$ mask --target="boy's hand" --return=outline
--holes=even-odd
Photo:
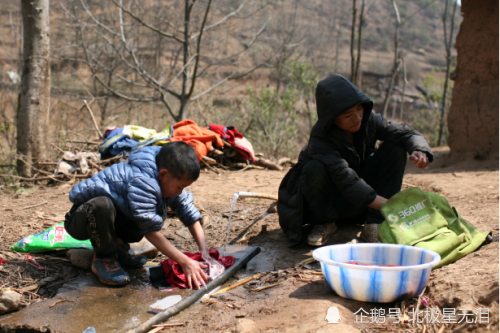
[[[192,260],[188,258],[188,260],[178,264],[180,264],[186,276],[186,280],[187,282],[188,288],[193,289],[193,283],[196,289],[200,289],[200,286],[205,286],[208,279],[207,275],[203,272],[202,268],[206,268],[207,266],[206,264]]]
[[[415,151],[411,154],[410,159],[410,161],[414,163],[418,168],[424,169],[428,166],[429,162],[428,158],[426,154],[420,151]]]
[[[205,285],[208,278],[202,270],[206,265],[190,259],[184,254],[177,249],[158,231],[154,231],[144,236],[159,250],[169,258],[180,264],[186,276],[188,287],[192,289],[193,285],[198,288]]]

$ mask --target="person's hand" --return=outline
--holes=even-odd
[[[370,204],[367,206],[369,207],[376,210],[380,211],[380,210],[385,203],[386,202],[389,200],[381,196],[377,195],[374,201]]]
[[[426,154],[420,151],[415,151],[411,154],[410,159],[410,161],[414,163],[418,168],[424,169],[428,166],[429,162],[428,158]]]
[[[179,263],[181,266],[186,276],[186,280],[188,288],[192,289],[194,285],[198,290],[201,286],[205,286],[208,279],[207,275],[203,272],[202,268],[206,268],[207,266],[206,264],[199,262],[193,260],[188,258],[187,262]]]

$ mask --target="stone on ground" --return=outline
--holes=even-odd
[[[157,248],[153,245],[145,238],[144,238],[139,242],[130,244],[131,249],[134,253],[134,255],[143,255],[147,257],[149,259],[155,258],[157,256],[158,252]]]
[[[91,267],[94,254],[94,252],[89,250],[83,249],[70,249],[67,253],[66,255],[68,259],[70,259],[72,265],[73,265],[80,268],[86,269],[90,269]]]
[[[2,314],[17,310],[21,307],[21,299],[22,299],[21,295],[16,292],[12,291],[13,290],[5,289],[7,290],[2,291],[0,295],[0,314]]]

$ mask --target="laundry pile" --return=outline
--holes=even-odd
[[[134,125],[128,125],[121,128],[108,128],[105,133],[105,140],[100,147],[99,151],[102,158],[107,158],[132,151],[150,145],[163,145],[170,142],[183,141],[190,145],[195,151],[200,161],[208,155],[223,156],[225,148],[230,148],[235,150],[240,155],[238,160],[243,162],[248,161],[255,162],[255,156],[251,143],[233,126],[226,127],[226,126],[212,124],[207,128],[199,126],[192,120],[187,119],[172,125],[169,121],[162,132],[157,133],[154,129],[150,129]],[[224,156],[236,157],[236,155],[232,153]],[[219,153],[213,151],[217,149]]]
[[[104,141],[100,143],[95,141],[71,141],[84,144],[83,148],[78,149],[74,147],[75,153],[58,148],[63,154],[59,160],[53,172],[43,172],[48,176],[36,180],[54,180],[70,178],[86,178],[95,175],[109,165],[127,160],[130,152],[146,146],[163,145],[177,141],[184,141],[194,149],[201,165],[217,173],[217,168],[228,170],[233,169],[258,169],[283,170],[282,165],[293,162],[288,158],[282,158],[276,163],[263,158],[261,154],[255,154],[252,144],[248,139],[233,126],[226,126],[215,124],[211,124],[207,127],[198,126],[193,120],[187,119],[173,125],[168,120],[163,130],[159,132],[155,130],[135,125],[127,125],[123,127],[108,127],[104,133]],[[93,145],[99,144],[98,152],[88,152],[88,144]]]
[[[210,168],[211,166],[245,168],[268,168],[274,170],[282,170],[280,165],[256,156],[251,142],[233,126],[227,126],[215,124],[211,124],[207,127],[198,126],[193,120],[187,119],[172,125],[169,121],[161,132],[135,125],[128,125],[121,128],[108,128],[104,134],[105,138],[99,149],[102,159],[108,158],[122,154],[126,157],[129,152],[150,145],[162,145],[177,141],[184,141],[194,149],[201,164]]]
[[[180,265],[172,259],[168,259],[161,262],[161,266],[152,268],[150,270],[150,280],[154,286],[161,290],[172,290],[180,288],[188,288],[186,277]],[[195,253],[185,252],[183,253],[193,260],[204,263],[208,266],[204,270],[205,274],[209,277],[209,281],[213,280],[224,272],[226,268],[233,266],[235,262],[235,258],[232,256],[220,256],[218,250],[212,247],[209,251],[210,258],[204,258],[200,252]]]

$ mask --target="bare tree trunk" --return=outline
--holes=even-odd
[[[446,50],[446,61],[447,65],[446,72],[442,101],[442,106],[440,122],[439,127],[439,133],[438,137],[437,146],[440,146],[442,141],[444,128],[446,110],[447,102],[447,92],[452,58],[451,57],[451,51],[453,34],[454,26],[454,20],[457,4],[454,0],[453,10],[451,16],[451,24],[450,33],[447,37],[447,31],[446,27],[447,23],[447,14],[448,10],[449,0],[445,0],[445,9],[443,19],[444,38]]]
[[[394,39],[394,61],[391,79],[383,105],[383,109],[382,113],[385,117],[387,110],[388,106],[390,97],[392,93],[393,87],[399,64],[399,56],[398,52],[399,42],[399,30],[401,23],[398,7],[397,6],[395,0],[391,0],[396,17],[396,23]]]
[[[107,112],[108,104],[111,96],[107,96],[104,100],[104,101],[101,105],[101,112],[100,127],[103,128],[105,127],[107,119]],[[107,84],[109,86],[111,86],[112,78],[112,73],[110,72],[108,73]],[[94,91],[98,92],[97,91],[97,87],[96,86],[97,84],[95,78],[94,80]]]
[[[403,56],[402,58],[403,68],[403,81],[402,96],[400,108],[400,122],[402,122],[403,118],[403,107],[404,101],[405,89],[407,81],[406,70],[405,60]]]
[[[356,4],[356,0],[353,0],[352,18],[351,35],[350,53],[351,57],[351,75],[350,79],[353,84],[355,84],[355,75],[354,77],[355,62],[356,62],[354,53],[355,35],[356,14],[357,13]]]
[[[395,117],[397,101],[395,96],[393,96],[392,100],[393,104],[391,116],[391,121],[394,121]]]
[[[339,25],[336,38],[336,43],[335,56],[335,60],[334,71],[336,74],[338,69],[339,53],[339,49],[341,37],[341,31],[342,31],[340,23],[339,24]]]
[[[338,26],[337,31],[335,51],[335,59],[334,72],[337,73],[338,68],[339,54],[339,50],[342,32],[342,27],[341,20],[343,20],[344,7],[344,3],[343,1],[341,7],[340,11],[340,15],[341,19],[336,19],[336,26]]]
[[[360,63],[361,55],[362,33],[362,26],[364,22],[364,20],[365,0],[362,0],[362,4],[360,13],[359,18],[358,36],[357,47],[356,63],[354,73],[354,79],[355,77],[353,84],[354,84],[359,87],[360,83],[358,80],[359,76],[358,75]]]
[[[50,87],[49,6],[49,0],[22,0],[23,33],[24,37],[23,54],[23,67],[21,87],[21,93],[19,113],[17,119],[17,150],[19,154],[25,155],[27,161],[31,163],[36,160],[44,160],[49,158],[48,139],[48,121],[50,105]],[[31,168],[18,159],[17,166],[19,174],[24,177],[31,177]]]
[[[195,3],[189,0],[185,0],[184,21],[184,28],[183,35],[184,33],[183,50],[183,62],[184,68],[182,74],[182,89],[181,94],[182,96],[186,95],[188,89],[188,75],[186,65],[188,63],[189,57],[190,23],[191,25],[190,18],[191,11],[193,4]],[[181,109],[178,116],[182,118],[183,108],[183,101],[181,101]]]

